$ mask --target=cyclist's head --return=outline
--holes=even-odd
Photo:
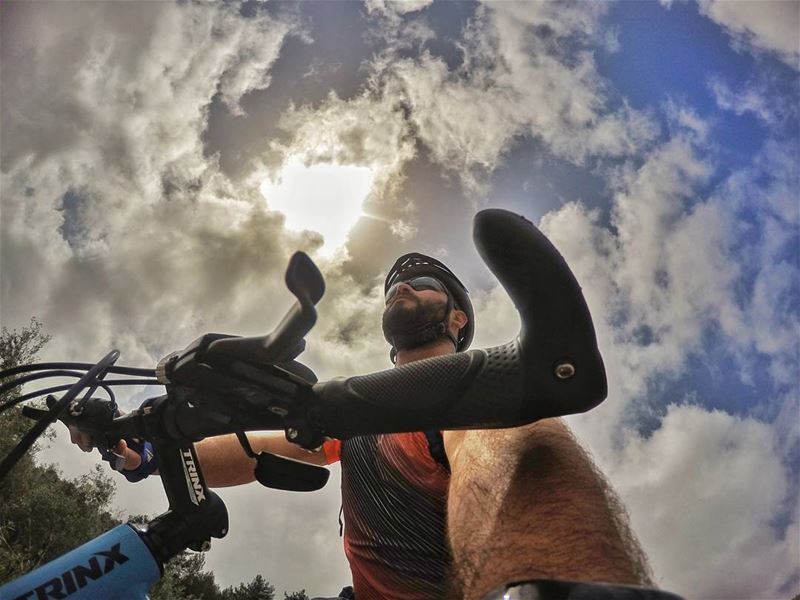
[[[386,277],[384,288],[387,304],[383,319],[384,336],[392,346],[392,359],[398,350],[412,348],[427,344],[439,337],[447,337],[451,339],[457,351],[467,350],[472,340],[474,331],[474,312],[467,290],[451,270],[438,260],[419,253],[412,253],[401,256],[394,264]],[[466,317],[466,324],[454,335],[450,331],[450,319],[454,309],[462,311]],[[409,302],[398,302],[398,296],[409,295]]]

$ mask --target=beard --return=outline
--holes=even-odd
[[[396,299],[384,311],[382,321],[383,333],[387,340],[395,338],[401,339],[411,336],[428,325],[444,321],[447,315],[447,303],[438,301],[430,302],[425,302],[409,295],[405,300]],[[414,347],[405,344],[404,348]]]

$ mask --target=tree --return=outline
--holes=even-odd
[[[114,483],[98,468],[91,473],[75,480],[64,480],[53,465],[37,465],[33,457],[35,448],[22,458],[11,472],[0,484],[0,582],[12,579],[58,556],[119,523],[119,519],[109,508],[114,492]],[[0,368],[6,369],[31,362],[50,337],[42,333],[40,323],[32,318],[30,325],[19,332],[4,327],[0,332]],[[6,456],[34,423],[24,417],[17,406],[0,415],[0,456]],[[0,396],[0,403],[18,396],[19,390],[15,389]]]
[[[99,465],[89,474],[73,480],[65,480],[53,465],[37,465],[34,457],[38,447],[34,446],[16,465],[9,475],[0,483],[0,582],[5,582],[28,572],[106,531],[121,522],[110,507],[116,488],[103,466]],[[219,600],[221,596],[213,574],[204,570],[204,557],[199,554],[183,553],[165,565],[164,575],[151,593],[152,600]],[[0,330],[0,369],[4,370],[32,362],[50,338],[42,332],[42,324],[33,318],[28,326],[19,331]],[[23,416],[18,406],[0,415],[0,456],[5,456],[31,427],[33,422]],[[19,388],[0,396],[0,403],[19,396]],[[146,517],[131,517],[134,522],[144,523],[150,520]]]
[[[284,592],[284,600],[310,600],[303,588],[302,590],[294,592],[290,594]]]
[[[214,579],[213,572],[203,570],[205,558],[203,554],[184,552],[169,561],[165,567],[163,575],[159,581],[152,589],[150,594],[151,600],[222,600],[223,597]]]
[[[241,584],[235,588],[231,586],[222,591],[222,600],[274,600],[274,587],[259,574],[248,584]]]
[[[28,327],[24,327],[19,333],[15,330],[10,331],[4,326],[0,332],[0,371],[31,363],[38,353],[52,337],[42,332],[42,324],[36,318],[32,318]]]

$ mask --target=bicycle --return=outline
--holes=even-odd
[[[266,487],[308,492],[326,485],[328,469],[265,453],[255,454],[245,436],[247,430],[283,430],[288,440],[310,450],[319,447],[326,438],[343,439],[358,435],[444,429],[478,429],[519,426],[543,418],[587,411],[606,399],[606,377],[589,312],[576,279],[555,247],[527,219],[506,211],[491,208],[475,216],[474,239],[482,258],[504,286],[520,314],[522,325],[518,338],[500,346],[427,359],[382,372],[319,382],[311,370],[295,360],[305,348],[304,338],[316,322],[316,305],[324,294],[325,282],[310,257],[298,251],[291,259],[284,278],[296,301],[273,332],[257,338],[207,334],[161,360],[154,370],[115,366],[120,352],[112,351],[96,363],[41,363],[0,372],[0,379],[16,378],[0,386],[0,393],[36,380],[59,376],[78,377],[78,382],[26,393],[0,407],[0,411],[38,396],[48,395],[48,410],[24,409],[37,422],[0,465],[2,479],[45,429],[57,419],[79,420],[101,448],[111,448],[120,439],[147,439],[153,444],[169,508],[146,525],[123,524],[0,588],[1,600],[28,600],[44,598],[103,598],[127,600],[147,598],[147,591],[159,578],[167,561],[184,550],[208,550],[211,540],[228,534],[227,510],[221,498],[207,487],[192,444],[206,437],[234,433],[248,456],[256,459],[255,478]],[[148,399],[135,411],[117,417],[113,388],[119,385],[164,384],[166,394]],[[109,393],[109,401],[92,398],[98,387]],[[127,379],[105,379],[111,373],[132,376]],[[514,597],[510,586],[502,597]],[[51,394],[65,392],[59,400]]]

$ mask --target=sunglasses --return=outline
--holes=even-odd
[[[388,304],[396,294],[401,283],[408,285],[417,291],[428,290],[435,290],[449,295],[446,287],[438,279],[428,276],[422,276],[395,283],[388,289],[385,298],[385,302]]]

